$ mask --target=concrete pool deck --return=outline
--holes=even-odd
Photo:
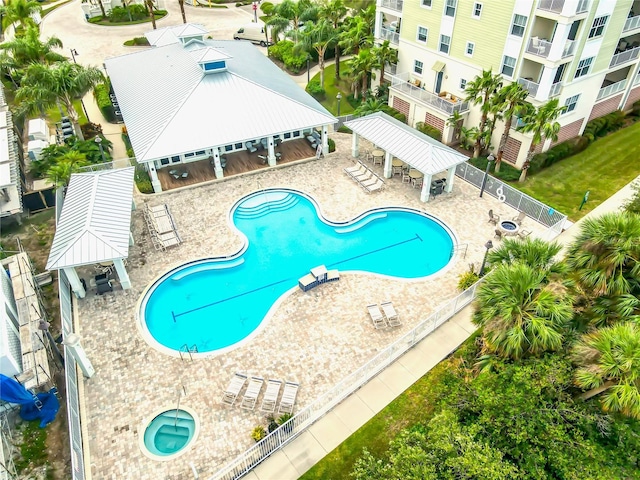
[[[351,135],[335,133],[337,152],[323,158],[151,196],[137,195],[132,230],[136,244],[129,250],[128,267],[133,289],[98,296],[91,293],[78,303],[79,329],[85,349],[97,373],[90,379],[84,379],[82,393],[84,437],[93,479],[193,479],[193,469],[206,479],[254,443],[249,434],[256,425],[265,423],[265,414],[221,405],[222,393],[235,372],[301,382],[295,409],[299,411],[400,336],[428,317],[440,304],[457,295],[457,278],[474,262],[476,272],[485,252],[484,243],[493,238],[495,227],[487,222],[489,208],[504,218],[516,217],[517,212],[488,195],[478,199],[478,189],[456,177],[452,194],[443,194],[426,204],[419,202],[420,191],[396,178],[389,179],[384,191],[368,195],[342,171],[354,162],[350,155]],[[151,348],[142,337],[136,321],[136,305],[145,287],[166,270],[198,258],[232,255],[242,247],[242,240],[228,225],[228,210],[238,199],[254,191],[274,187],[294,188],[314,197],[326,218],[343,222],[375,207],[404,206],[425,211],[447,224],[455,234],[460,247],[448,268],[425,280],[408,281],[363,274],[342,274],[340,281],[323,285],[307,293],[297,290],[282,299],[258,335],[247,344],[229,352],[191,361],[165,355]],[[164,462],[154,461],[144,456],[137,445],[143,422],[152,410],[177,407],[179,391],[186,392],[179,401],[196,412],[201,425],[200,436],[183,456]],[[369,410],[380,409],[415,379],[421,365],[439,361],[423,349],[443,354],[450,344],[452,349],[469,334],[470,326],[458,320],[447,323],[432,335],[436,348],[416,347],[404,357],[417,368],[407,377],[395,374],[409,368],[399,362],[357,392],[356,397],[371,391]],[[142,215],[144,203],[169,205],[184,244],[162,252],[154,249]],[[375,330],[364,306],[391,299],[404,324],[397,329]],[[348,413],[352,408],[345,402],[328,415],[345,417],[350,424],[335,429],[355,428],[360,417]],[[546,230],[529,218],[523,224],[536,237]],[[328,436],[323,449],[338,444]],[[290,478],[284,472],[269,478]],[[309,433],[324,428],[318,423]],[[305,463],[305,452],[296,456]]]

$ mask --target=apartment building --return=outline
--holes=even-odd
[[[619,109],[630,109],[632,104],[640,99],[640,0],[378,0],[375,30],[376,42],[387,40],[399,51],[399,61],[392,69],[389,104],[406,115],[410,126],[422,121],[440,130],[446,143],[454,141],[454,127],[446,123],[456,110],[460,113],[466,127],[478,126],[481,109],[464,101],[466,84],[487,69],[502,73],[505,82],[519,82],[528,90],[530,102],[538,106],[556,97],[566,109],[558,120],[561,125],[557,143],[581,134],[588,121]],[[503,158],[513,165],[522,166],[532,137],[515,131],[515,122]],[[499,143],[504,124],[497,124],[492,141],[495,149]],[[553,145],[549,139],[537,148],[545,150]]]

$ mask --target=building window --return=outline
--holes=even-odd
[[[414,62],[414,67],[413,69],[414,73],[419,74],[417,75],[422,75],[423,71],[423,62],[416,60]]]
[[[455,15],[457,0],[446,0],[445,9],[445,15],[450,17],[454,17]]]
[[[459,86],[460,90],[464,91],[466,88],[467,80],[462,78],[461,77]]]
[[[465,51],[465,55],[470,57],[472,56],[474,51],[475,45],[473,42],[467,42]]]
[[[440,42],[439,51],[443,53],[448,54],[449,52],[451,37],[444,35],[440,35]]]
[[[581,60],[579,63],[575,73],[574,78],[578,78],[587,75],[590,69],[590,67],[593,61],[594,57],[589,57],[589,58]]]
[[[592,26],[589,32],[588,38],[593,38],[602,35],[606,24],[609,17],[607,16],[601,16],[603,17],[598,17],[594,19]]]
[[[523,37],[525,30],[527,21],[527,17],[522,15],[515,14],[513,20],[511,30],[511,34],[519,37]]]
[[[300,131],[294,131],[293,133],[293,137],[300,137]]]
[[[478,18],[480,18],[481,17],[482,5],[481,3],[474,3],[473,12],[473,17]]]
[[[236,143],[235,145],[235,149],[240,150],[243,148],[243,144],[241,143]]]
[[[575,110],[580,94],[572,96],[565,101],[565,111],[562,113],[568,113],[574,110]]]
[[[195,154],[199,156],[202,156],[206,154],[206,151],[204,150],[199,150],[201,151],[196,151]]]
[[[514,75],[516,63],[516,58],[511,57],[507,56],[504,56],[502,65],[501,69],[501,73],[506,76],[511,77],[515,76]]]
[[[421,6],[427,8],[431,8],[432,6],[432,0],[421,0]]]
[[[169,159],[167,158],[164,158],[160,159],[161,166],[162,165],[168,165],[169,163]]]
[[[187,158],[195,156],[195,153],[193,152],[188,152],[184,154],[184,157]]]
[[[229,152],[233,150],[233,145],[226,145],[224,148],[225,152]]]
[[[418,26],[417,29],[417,41],[419,42],[426,43],[427,41],[428,34],[428,30],[426,27]]]
[[[284,139],[290,139],[291,137],[291,133],[289,132],[285,132],[284,135]]]

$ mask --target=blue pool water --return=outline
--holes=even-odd
[[[231,219],[236,228],[247,237],[244,251],[230,259],[210,259],[193,262],[168,272],[151,287],[143,299],[141,313],[143,325],[158,343],[173,350],[195,346],[199,352],[209,352],[236,344],[256,330],[276,300],[314,267],[321,265],[341,271],[363,271],[407,279],[425,277],[442,269],[450,260],[453,248],[453,238],[446,226],[427,215],[413,210],[388,208],[371,211],[351,222],[336,224],[320,218],[315,204],[308,198],[294,191],[282,190],[268,190],[250,195],[239,201],[231,212]]]
[[[155,417],[145,429],[144,438],[144,444],[148,451],[155,455],[162,456],[172,455],[183,449],[190,441],[193,437],[195,430],[195,420],[191,414],[183,410],[177,410],[169,410]]]

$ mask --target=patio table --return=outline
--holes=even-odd
[[[381,165],[384,158],[384,151],[379,149],[378,149],[371,151],[374,166],[377,162],[378,159]]]
[[[401,160],[396,158],[393,158],[392,162],[392,166],[395,167],[402,167],[406,164]]]
[[[411,169],[409,172],[409,176],[413,179],[417,179],[425,177],[424,176],[424,174],[418,170],[416,169]]]

